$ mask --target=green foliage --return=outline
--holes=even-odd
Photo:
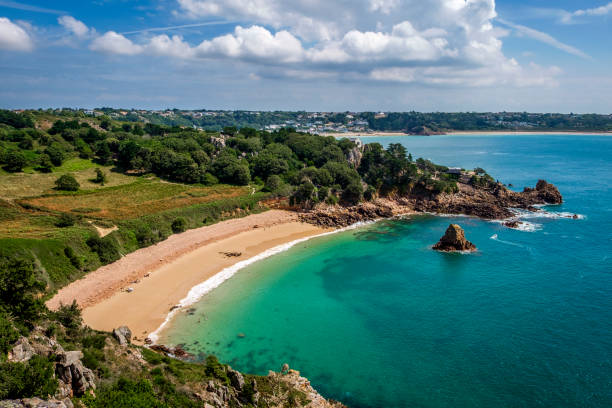
[[[59,216],[58,220],[55,225],[61,228],[73,226],[76,222],[78,218],[73,215],[68,213],[63,213]]]
[[[21,172],[27,164],[27,160],[25,156],[21,151],[13,150],[8,150],[4,155],[3,160],[5,164],[4,169],[9,172]]]
[[[44,173],[48,173],[52,172],[53,167],[54,167],[50,157],[48,154],[41,154],[39,158],[39,165],[38,170]]]
[[[0,110],[0,124],[4,124],[18,129],[23,128],[33,128],[34,124],[31,116],[27,114],[23,113],[17,113],[7,110]]]
[[[343,191],[341,196],[342,202],[348,205],[356,205],[361,201],[363,193],[363,188],[359,182],[353,182],[346,187]]]
[[[36,321],[44,309],[44,305],[42,299],[37,295],[45,289],[45,285],[37,279],[33,263],[22,259],[12,259],[2,258],[0,261],[0,311],[4,310],[19,320],[30,324]]]
[[[58,384],[57,380],[53,377],[54,369],[53,363],[47,359],[38,355],[34,355],[27,363],[0,363],[0,400],[5,399],[14,399],[32,397],[38,397],[45,398],[54,394]]]
[[[19,337],[19,332],[17,331],[7,315],[0,310],[0,362],[4,359],[7,353],[10,349],[13,343],[17,341]]]
[[[99,168],[95,168],[96,176],[94,180],[92,181],[95,183],[101,184],[103,187],[107,180],[107,176],[105,172],[101,169]]]
[[[86,397],[83,401],[87,407],[96,408],[166,408],[169,406],[158,399],[151,383],[147,380],[134,381],[122,378],[110,387],[105,387],[99,390],[97,397]]]
[[[172,222],[171,227],[172,231],[175,233],[180,233],[185,231],[187,227],[187,222],[184,217],[179,217]]]
[[[53,318],[60,323],[67,329],[75,330],[80,328],[82,324],[81,310],[75,300],[73,300],[72,304],[68,305],[61,304],[57,311],[53,312],[52,313]]]
[[[70,174],[66,174],[61,176],[57,179],[55,183],[58,190],[65,191],[78,191],[80,185],[74,177]]]
[[[205,362],[205,374],[210,377],[220,380],[229,386],[230,382],[228,375],[227,377],[227,372],[225,366],[219,362],[216,356],[212,355],[207,355]]]
[[[86,240],[86,244],[90,247],[92,251],[98,254],[100,261],[104,264],[112,263],[120,258],[120,256],[117,243],[111,236],[107,236],[103,238],[93,236]]]
[[[72,247],[67,247],[63,250],[65,255],[70,261],[70,262],[75,268],[80,269],[82,266],[82,262],[80,258],[73,249]]]
[[[45,154],[48,155],[52,164],[57,167],[62,165],[63,160],[64,162],[65,156],[64,151],[59,143],[53,143],[45,150]]]

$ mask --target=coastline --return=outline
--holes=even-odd
[[[607,132],[603,131],[599,132],[585,132],[563,131],[503,131],[497,130],[495,131],[455,131],[434,135],[427,135],[411,134],[400,132],[371,132],[373,133],[361,132],[333,133],[322,133],[321,136],[346,137],[393,137],[400,136],[404,137],[425,136],[460,136],[513,135],[564,135],[587,136],[612,136],[612,132]]]
[[[300,222],[296,213],[278,210],[270,210],[266,212],[227,221],[177,234],[153,246],[130,253],[115,263],[104,266],[63,288],[46,305],[51,309],[57,309],[61,303],[68,304],[74,299],[83,309],[83,317],[85,324],[96,330],[110,331],[117,327],[125,325],[131,329],[137,344],[142,344],[145,338],[169,321],[177,305],[190,303],[185,299],[193,299],[192,291],[201,285],[217,286],[234,273],[228,274],[228,268],[241,268],[241,264],[253,262],[272,249],[301,241],[333,230]],[[129,286],[133,291],[125,291]]]

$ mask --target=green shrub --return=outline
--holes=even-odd
[[[187,223],[185,219],[186,218],[180,217],[172,221],[171,228],[174,233],[180,233],[185,231],[187,226]]]
[[[0,364],[0,400],[5,399],[14,399],[32,397],[37,397],[46,398],[50,395],[54,394],[57,388],[58,384],[57,380],[53,377],[54,369],[53,363],[47,359],[38,355],[34,355],[27,363],[4,363]]]
[[[282,183],[282,179],[277,175],[270,175],[266,180],[265,187],[264,185],[264,190],[268,192],[275,192],[281,187]]]
[[[19,334],[9,319],[5,314],[0,312],[0,362],[4,358],[6,354],[10,349],[12,344],[18,340]]]
[[[96,176],[94,180],[92,181],[95,183],[101,184],[103,187],[107,180],[107,177],[103,170],[99,169],[101,168],[96,168],[95,171],[96,172]]]
[[[41,154],[39,158],[38,170],[44,173],[50,173],[54,167],[48,154]]]
[[[81,327],[83,320],[82,322],[81,309],[74,299],[71,305],[67,305],[61,304],[58,310],[52,313],[52,316],[61,324],[68,329],[78,329]]]
[[[67,191],[78,191],[80,185],[77,181],[73,176],[69,174],[65,174],[58,178],[55,183],[58,190]]]
[[[73,226],[76,222],[77,218],[73,215],[68,213],[63,213],[59,216],[58,220],[55,225],[61,228]]]
[[[111,237],[109,236],[102,238],[95,236],[91,236],[85,243],[90,247],[92,251],[97,253],[101,262],[105,263],[110,263],[115,261],[119,259],[120,255],[116,241]]]
[[[64,252],[65,256],[69,259],[71,263],[75,268],[79,269],[82,267],[82,263],[80,258],[76,255],[75,251],[70,247],[65,247]]]
[[[82,400],[86,406],[94,408],[167,408],[168,405],[159,400],[150,382],[144,379],[137,382],[127,379],[121,378],[113,385],[99,390],[97,397],[88,396]]]
[[[13,315],[17,319],[21,321],[31,323],[37,320],[42,312],[45,308],[42,299],[37,295],[45,289],[45,284],[37,279],[33,262],[20,259],[0,259],[0,310],[4,310]]]
[[[341,196],[343,203],[350,205],[354,205],[360,202],[362,198],[363,190],[362,185],[358,182],[353,182],[348,185],[343,191]]]
[[[205,374],[210,377],[218,379],[224,382],[229,385],[230,381],[227,375],[227,373],[224,365],[219,362],[216,356],[212,355],[208,355],[205,361]]]
[[[5,163],[4,169],[9,172],[21,172],[26,165],[27,164],[27,160],[25,156],[22,152],[18,151],[9,151],[5,153],[4,161]]]

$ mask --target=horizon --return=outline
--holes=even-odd
[[[205,105],[211,110],[342,112],[475,112],[586,113],[609,114],[612,110],[612,75],[609,70],[612,55],[604,40],[612,35],[612,2],[604,0],[571,1],[561,0],[550,6],[526,0],[376,0],[309,2],[246,0],[159,0],[84,2],[58,0],[51,5],[42,0],[0,1],[0,71],[5,79],[0,95],[0,107],[9,109],[77,106],[89,109],[101,106],[133,106],[137,109],[158,110],[171,106],[187,111]]]

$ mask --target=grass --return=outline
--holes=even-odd
[[[89,160],[77,159],[67,160],[55,173],[17,173],[13,174],[4,172],[0,173],[0,198],[10,200],[56,193],[54,189],[55,185],[55,180],[62,174],[71,172],[84,190],[96,190],[104,187],[91,181],[96,176],[95,171],[96,166],[102,168],[107,174],[108,180],[105,184],[105,187],[122,185],[135,182],[138,178],[111,171],[111,167],[98,166]],[[62,168],[61,172],[57,171]]]
[[[22,204],[52,211],[63,212],[85,213],[91,217],[116,220],[123,220],[136,218],[142,216],[214,201],[238,197],[250,194],[250,188],[221,185],[212,187],[196,186],[163,182],[158,180],[141,179],[130,184],[98,189],[94,191],[69,194],[54,194],[47,196],[25,199],[18,201]]]

